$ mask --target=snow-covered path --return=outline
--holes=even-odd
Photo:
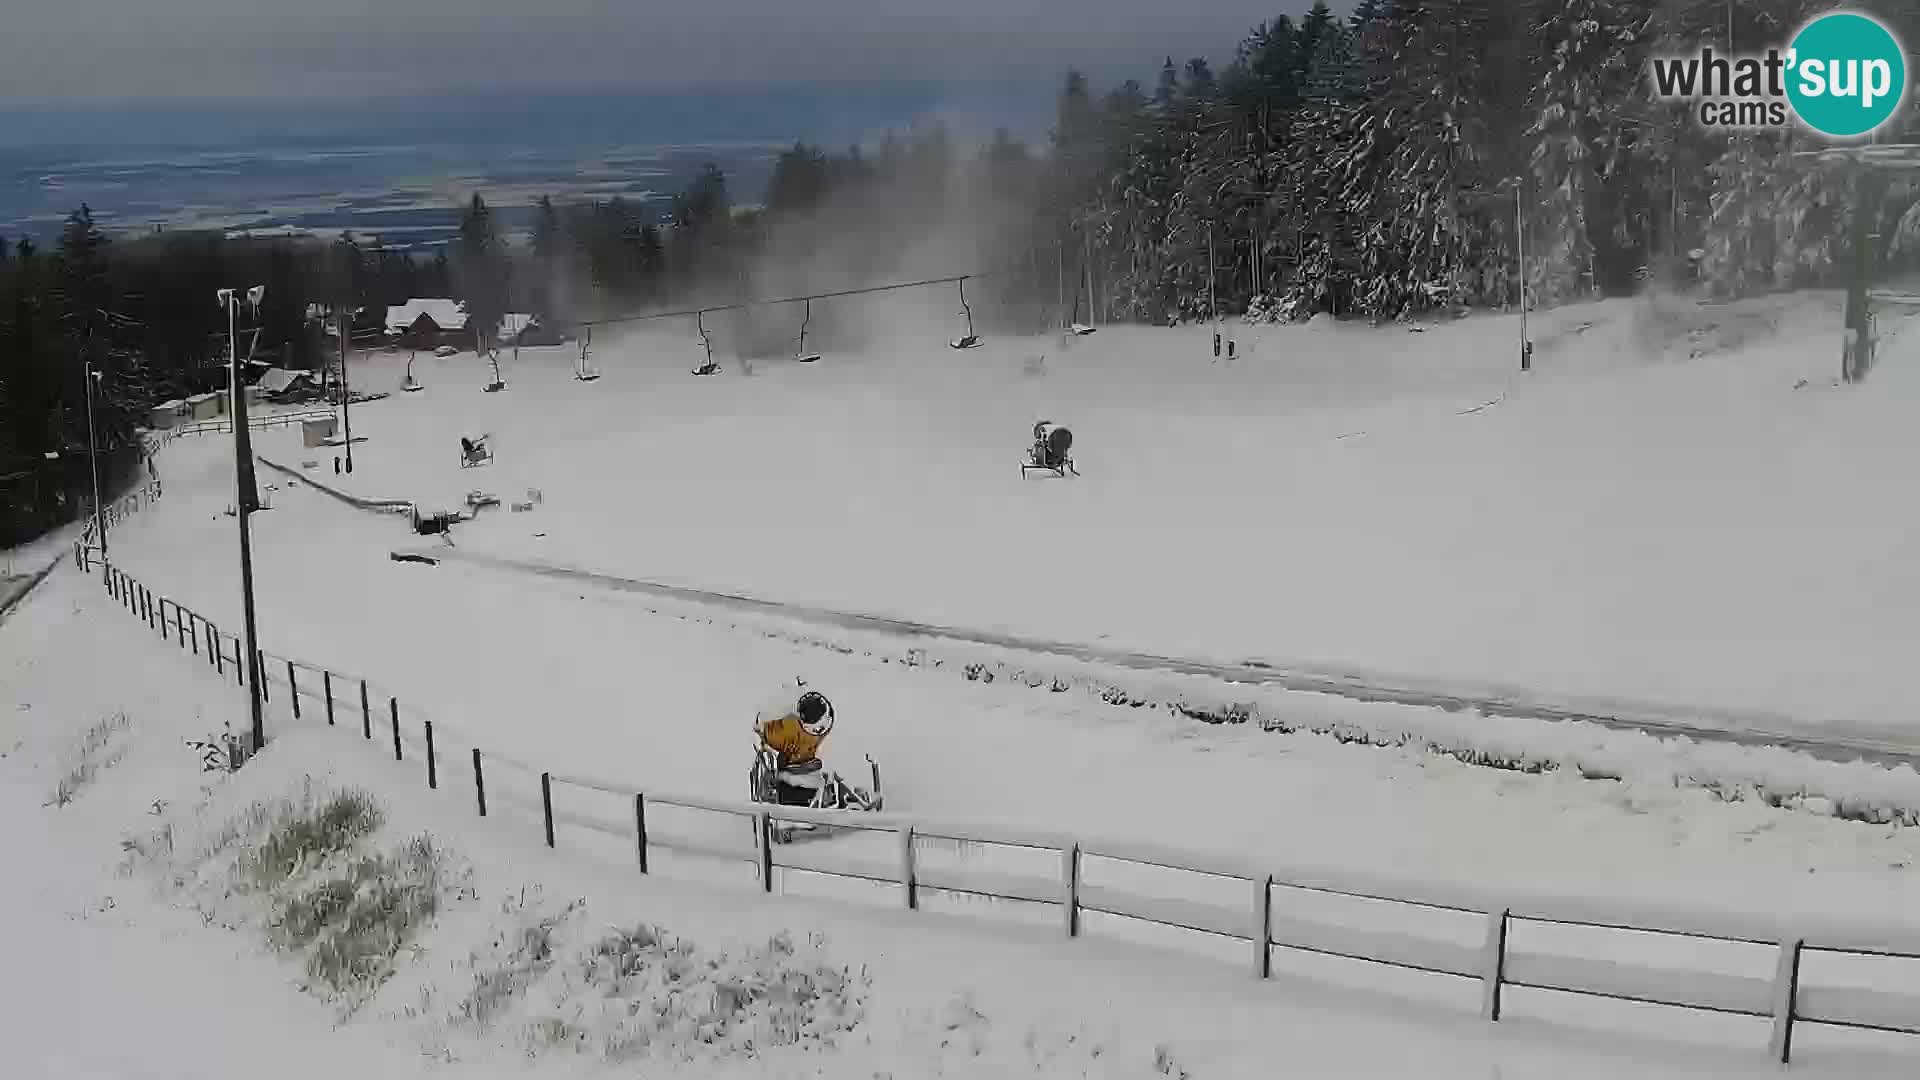
[[[1376,673],[1336,673],[1281,669],[1267,663],[1224,664],[1138,653],[990,631],[935,625],[897,618],[795,605],[734,594],[641,580],[530,558],[513,558],[443,546],[395,548],[401,554],[467,564],[614,591],[635,593],[793,619],[826,627],[972,644],[1031,654],[1057,656],[1127,670],[1201,676],[1236,686],[1261,686],[1361,701],[1556,722],[1579,721],[1614,729],[1745,746],[1778,746],[1834,761],[1869,761],[1887,765],[1920,766],[1920,737],[1906,732],[1882,735],[1850,734],[1843,728],[1802,725],[1778,714],[1678,708],[1614,699],[1566,701],[1544,698],[1522,688],[1448,685]]]

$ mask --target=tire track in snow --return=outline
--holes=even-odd
[[[1033,654],[1060,656],[1092,664],[1143,672],[1199,676],[1230,683],[1336,696],[1352,700],[1552,722],[1578,721],[1657,736],[1753,747],[1774,746],[1833,761],[1865,760],[1883,765],[1920,768],[1920,740],[1844,731],[1825,731],[1777,714],[1669,707],[1637,702],[1555,699],[1511,688],[1460,688],[1392,676],[1325,673],[1258,662],[1220,663],[1112,649],[985,630],[941,626],[898,618],[785,603],[736,594],[624,577],[567,565],[439,547],[396,552],[502,571],[585,584],[611,591],[643,594],[849,630],[934,639]]]

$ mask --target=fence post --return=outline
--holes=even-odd
[[[1798,938],[1781,942],[1774,991],[1773,1024],[1769,1050],[1782,1065],[1790,1061],[1797,994],[1797,986],[1803,941]]]
[[[367,740],[371,741],[371,723],[367,684],[363,678],[360,682],[360,701],[363,717],[363,737]]]
[[[1255,887],[1253,929],[1256,948],[1256,958],[1255,969],[1256,977],[1263,980],[1269,978],[1271,973],[1271,942],[1272,914],[1271,891],[1273,879],[1271,875],[1265,875],[1255,879],[1253,883]]]
[[[403,760],[402,745],[397,707],[397,698],[391,696],[389,700],[394,754],[397,762]]]
[[[293,717],[298,720],[301,716],[301,709],[299,695],[297,687],[295,667],[290,659],[285,662],[289,683],[289,695]]]
[[[899,830],[901,853],[901,882],[906,907],[910,910],[917,910],[918,904],[914,830],[911,824],[905,824]]]
[[[199,630],[199,617],[195,613],[190,621],[193,628],[190,637],[192,652],[196,658],[200,655],[199,644],[200,637]]]
[[[1079,908],[1080,848],[1076,841],[1063,850],[1063,895],[1062,899],[1065,915],[1066,930],[1070,937],[1077,937],[1079,930]]]
[[[1483,1018],[1489,1021],[1499,1021],[1501,1012],[1504,971],[1504,958],[1509,920],[1509,908],[1490,913],[1483,963]]]
[[[759,873],[764,892],[769,893],[773,892],[772,873],[773,868],[772,845],[772,829],[769,814],[763,810],[754,814]]]
[[[209,621],[207,625],[209,633],[209,652],[214,664],[217,673],[224,676],[224,659],[223,646],[220,642],[218,630]]]
[[[323,669],[323,694],[325,698],[327,722],[329,726],[335,726],[335,719],[334,700],[331,689],[331,671]]]
[[[435,749],[434,729],[432,720],[428,719],[424,721],[426,744],[428,784],[430,789],[437,790],[437,757]]]
[[[649,873],[648,850],[648,838],[645,811],[645,798],[643,793],[636,793],[634,797],[634,811],[636,830],[636,843],[639,871],[643,874]]]
[[[487,807],[482,764],[482,751],[476,747],[471,750],[472,762],[472,769],[474,777],[478,810],[478,816],[483,818],[487,816]]]
[[[246,670],[247,666],[244,661],[244,642],[236,636],[236,653],[235,657],[236,669],[236,685],[244,687],[246,683]]]
[[[551,792],[551,778],[550,773],[542,772],[541,777],[541,793],[546,845],[551,849],[555,847],[555,834]]]

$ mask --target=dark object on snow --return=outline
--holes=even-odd
[[[422,554],[412,553],[390,552],[390,561],[409,563],[419,563],[432,566],[438,564],[438,560]]]
[[[489,435],[482,435],[476,439],[463,436],[460,441],[462,452],[461,468],[467,468],[490,464],[493,460],[493,453],[486,441]]]
[[[863,790],[816,762],[801,769],[780,769],[777,751],[763,746],[758,749],[750,778],[750,799],[757,803],[808,808],[816,810],[880,811],[884,806],[878,767],[871,757],[867,757],[872,785],[871,790]],[[826,837],[834,832],[833,827],[777,820],[771,823],[772,840],[779,843],[789,842],[803,835]]]
[[[422,515],[415,509],[412,519],[412,524],[416,533],[422,535],[439,535],[450,544],[451,540],[450,535],[453,524],[460,520],[457,514],[446,512]]]
[[[1043,420],[1035,424],[1033,431],[1034,441],[1028,452],[1028,461],[1022,464],[1022,476],[1031,471],[1050,471],[1063,478],[1069,473],[1079,476],[1070,453],[1073,443],[1073,436],[1070,430],[1056,426],[1050,421]]]

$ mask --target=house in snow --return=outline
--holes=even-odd
[[[519,343],[522,336],[536,321],[533,315],[521,313],[508,313],[503,316],[495,337],[501,346],[510,346]]]
[[[434,349],[444,344],[460,348],[472,348],[474,344],[471,334],[467,332],[467,314],[463,304],[450,299],[410,299],[406,303],[388,308],[385,332],[398,347],[418,349]]]
[[[319,376],[315,372],[272,368],[262,374],[254,386],[264,400],[275,402],[292,402],[316,400],[323,394]]]

